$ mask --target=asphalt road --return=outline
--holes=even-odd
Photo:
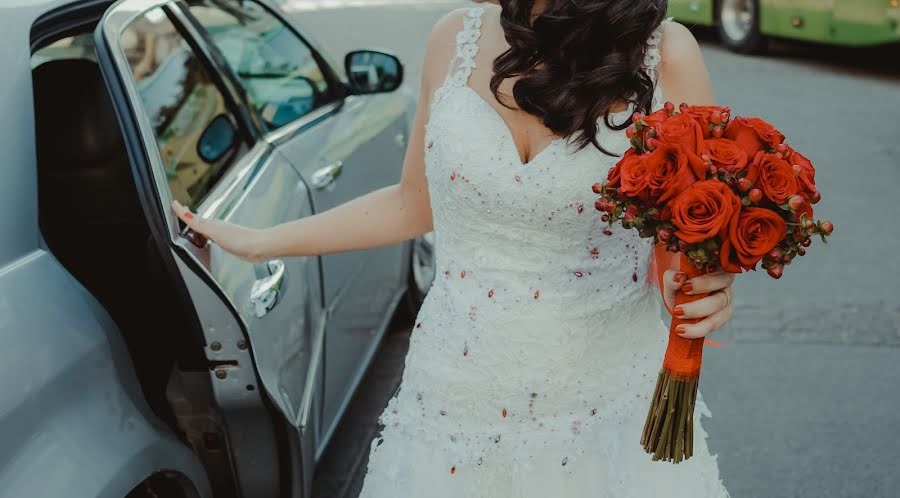
[[[897,46],[889,50],[849,50],[775,43],[767,56],[737,56],[720,48],[708,32],[698,33],[720,102],[731,106],[737,115],[759,115],[776,124],[788,137],[790,143],[807,154],[818,168],[818,185],[825,196],[816,213],[833,221],[837,228],[829,246],[814,245],[806,259],[795,264],[777,284],[763,274],[742,276],[737,284],[736,314],[733,323],[714,337],[728,347],[707,350],[701,389],[714,417],[704,420],[712,452],[717,453],[724,482],[735,498],[819,497],[828,498],[900,496],[900,474],[895,456],[900,455],[900,387],[900,299],[895,285],[900,279],[900,67]],[[293,0],[285,5],[337,62],[351,49],[381,47],[396,51],[407,65],[409,82],[416,86],[428,29],[441,14],[465,3],[435,0],[386,0],[374,6],[348,0]],[[318,470],[317,498],[354,498],[360,487],[377,416],[399,382],[408,338],[407,324],[399,320]]]

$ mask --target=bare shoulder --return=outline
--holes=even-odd
[[[676,65],[693,64],[704,61],[702,55],[698,42],[689,29],[680,23],[674,21],[670,21],[665,23],[662,29],[662,37],[660,43],[660,54],[662,64]]]
[[[430,37],[430,42],[442,41],[446,42],[455,41],[455,35],[463,27],[463,19],[470,8],[457,8],[445,14],[437,20],[432,29]]]
[[[461,8],[449,12],[441,17],[433,26],[427,42],[422,69],[422,80],[423,88],[432,88],[439,85],[446,73],[449,63],[455,54],[457,33],[463,28],[464,17],[469,9]]]
[[[706,66],[700,46],[690,30],[680,23],[670,21],[664,25],[660,45],[660,82],[666,99],[676,103],[683,102],[696,105],[714,105],[714,98],[708,70]]]

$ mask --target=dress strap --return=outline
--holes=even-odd
[[[670,17],[662,21],[648,40],[645,55],[644,66],[648,75],[654,83],[654,95],[652,107],[656,110],[663,105],[663,95],[659,80],[659,67],[661,60],[659,45],[662,39],[664,28],[674,19]]]
[[[485,8],[481,6],[477,6],[468,9],[464,15],[462,29],[456,34],[456,52],[450,63],[448,74],[440,88],[435,93],[432,103],[439,101],[450,87],[466,86],[469,78],[476,66],[475,59],[479,48],[477,43],[481,35],[482,18]]]

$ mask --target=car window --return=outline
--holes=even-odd
[[[289,28],[263,6],[252,1],[222,0],[188,0],[189,11],[209,33],[223,55],[246,89],[257,111],[269,129],[276,129],[297,119],[331,100],[333,93],[310,47]]]
[[[82,59],[97,62],[96,53],[92,33],[88,32],[63,38],[52,43],[34,52],[31,59],[32,70],[47,62],[55,60]]]
[[[248,141],[238,132],[237,120],[229,110],[226,99],[205,65],[159,7],[137,18],[122,33],[120,40],[144,107],[152,126],[172,197],[187,206],[197,207],[218,179],[246,148]]]

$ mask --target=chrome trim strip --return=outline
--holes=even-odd
[[[264,135],[264,140],[271,145],[277,145],[293,137],[308,127],[338,110],[343,105],[343,101],[336,101],[327,104],[319,108],[276,130],[274,130]]]
[[[206,218],[223,215],[220,211],[225,201],[233,195],[240,185],[244,185],[244,190],[257,177],[268,164],[267,158],[271,155],[271,150],[267,143],[261,141],[257,143],[234,164],[230,166],[228,170],[216,183],[208,193],[197,209],[197,213]]]

